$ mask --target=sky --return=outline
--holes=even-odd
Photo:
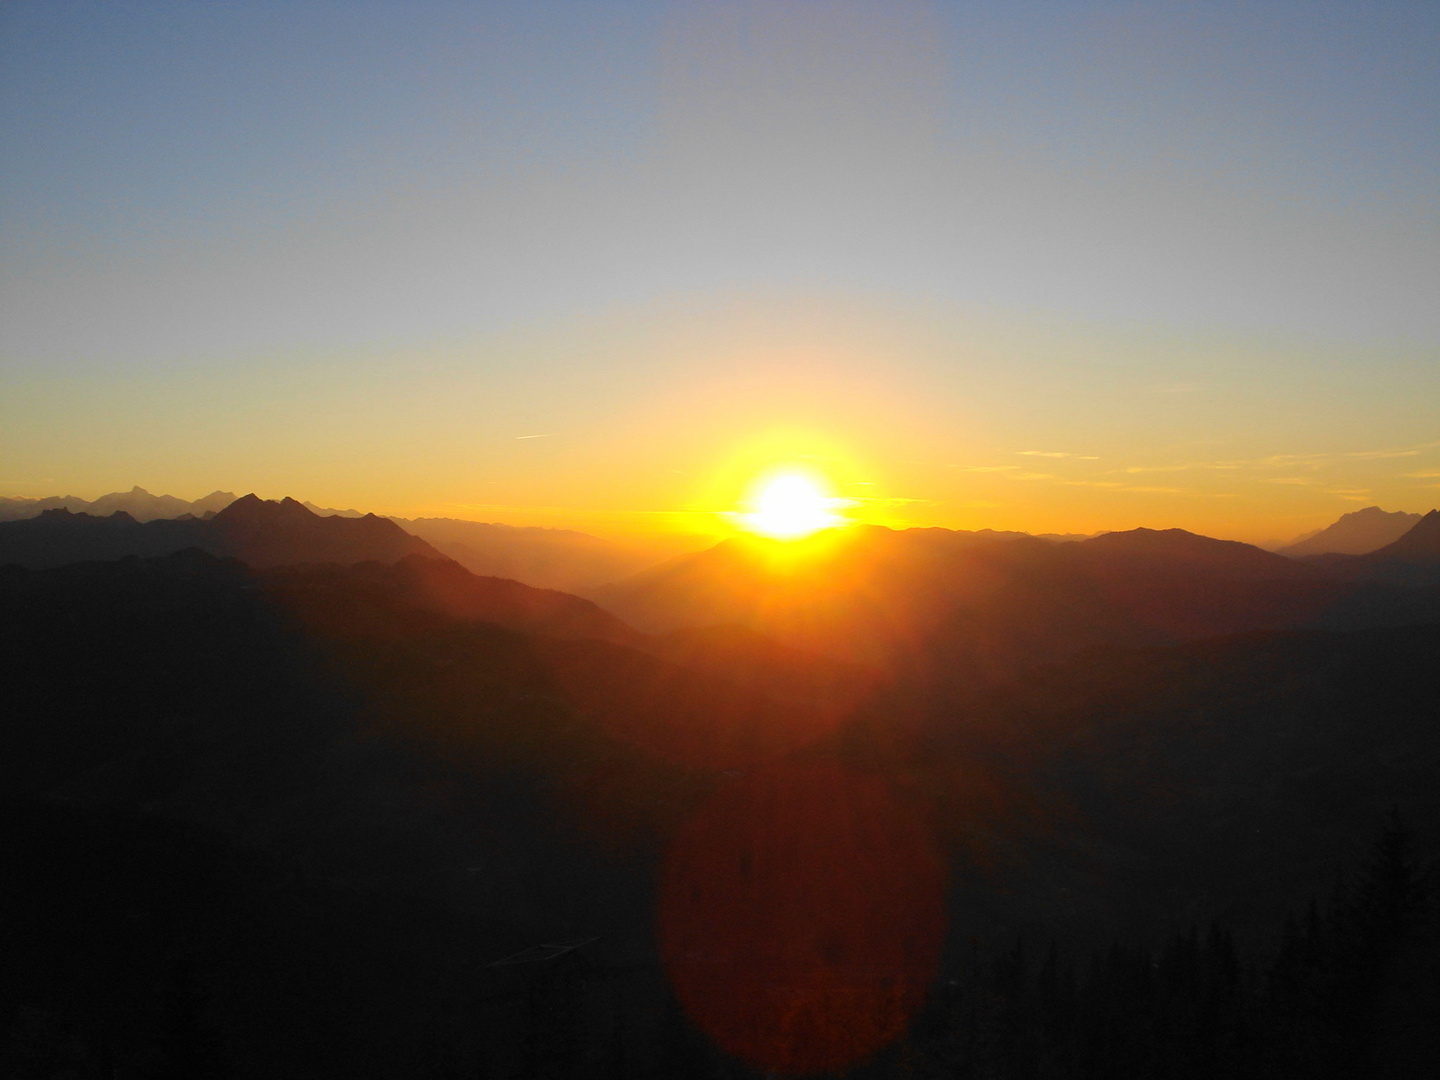
[[[0,496],[95,495],[136,485],[192,499],[217,488],[383,512],[569,527],[610,535],[716,530],[753,474],[790,461],[824,473],[856,519],[884,524],[1063,532],[1167,526],[1253,542],[1281,542],[1368,504],[1420,513],[1440,501],[1440,4],[1424,3],[748,2],[62,3],[0,2]]]

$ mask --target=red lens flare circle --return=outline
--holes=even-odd
[[[934,978],[945,929],[943,863],[920,819],[894,798],[882,780],[824,763],[769,766],[722,789],[676,834],[661,882],[660,931],[667,972],[691,1020],[724,1050],[758,1068],[797,1075],[845,1069],[871,1056],[903,1033]]]

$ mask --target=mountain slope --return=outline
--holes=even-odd
[[[1404,561],[1423,566],[1440,566],[1440,510],[1431,510],[1410,529],[1395,541],[1367,555],[1367,559],[1377,563],[1389,560]]]
[[[1177,531],[1136,530],[1059,544],[1028,536],[859,527],[791,546],[732,540],[593,595],[630,624],[655,632],[702,626],[741,625],[794,647],[899,672],[928,670],[944,678],[992,678],[1090,646],[1159,644],[1311,622],[1336,601],[1346,588],[1315,568],[1242,544]]]
[[[539,588],[554,588],[569,592],[593,588],[632,575],[654,561],[647,553],[573,530],[513,526],[445,518],[391,519],[477,575],[514,579]]]
[[[294,499],[287,498],[278,502],[262,500],[252,494],[236,500],[210,520],[196,525],[209,542],[198,545],[217,554],[231,556],[257,568],[306,563],[356,563],[368,561],[395,562],[409,555],[422,555],[438,559],[444,557],[422,540],[407,533],[392,521],[372,515],[357,518],[317,516]]]
[[[1440,511],[1432,510],[1401,537],[1388,545],[1363,555],[1326,554],[1305,557],[1304,561],[1330,575],[1344,580],[1412,590],[1421,602],[1418,611],[1425,618],[1433,607],[1440,606]]]
[[[362,518],[318,517],[292,499],[265,502],[252,494],[234,501],[208,520],[158,519],[141,523],[122,510],[103,518],[56,508],[32,519],[0,523],[0,564],[13,563],[32,568],[48,568],[76,562],[162,555],[193,547],[216,555],[234,557],[256,568],[302,563],[394,562],[413,554],[443,559],[437,551],[390,521],[369,514]]]
[[[1285,547],[1277,549],[1276,553],[1293,558],[1329,553],[1348,554],[1365,554],[1387,545],[1397,539],[1421,520],[1421,515],[1402,512],[1387,512],[1373,506],[1341,516],[1336,522]]]

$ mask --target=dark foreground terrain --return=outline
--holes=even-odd
[[[1147,646],[1105,645],[1006,665],[992,680],[960,681],[933,670],[883,674],[734,628],[642,635],[582,599],[473,576],[435,560],[263,570],[191,550],[156,558],[0,572],[0,851],[0,1074],[9,1077],[654,1077],[786,1075],[1013,1077],[1402,1076],[1437,1066],[1429,1021],[1440,1009],[1432,866],[1440,833],[1440,624],[1266,631]]]

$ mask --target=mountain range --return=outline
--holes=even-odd
[[[163,555],[194,547],[209,553],[237,558],[256,568],[303,563],[382,561],[393,562],[412,554],[444,558],[429,545],[388,520],[370,514],[359,518],[321,517],[293,499],[265,501],[252,494],[231,501],[222,510],[203,520],[191,516],[139,521],[122,509],[103,517],[56,508],[24,520],[0,522],[0,562],[35,568],[55,567],[77,562]]]
[[[189,514],[201,518],[219,511],[235,500],[236,494],[218,490],[198,500],[188,501],[167,495],[154,495],[136,485],[130,491],[110,493],[91,502],[74,496],[56,496],[34,499],[0,497],[0,521],[25,520],[57,508],[104,518],[120,510],[139,522],[176,518]]]
[[[540,588],[556,588],[572,592],[595,587],[636,573],[657,559],[649,548],[630,546],[572,530],[513,526],[447,518],[390,518],[407,531],[479,575],[514,579]],[[234,493],[218,491],[192,502],[167,495],[153,495],[137,485],[131,491],[107,494],[91,501],[68,495],[33,499],[0,497],[0,523],[33,519],[55,508],[96,517],[107,517],[120,510],[139,523],[193,516],[204,520],[224,509],[238,498]],[[299,504],[318,517],[364,518],[359,510],[325,508],[303,500]]]
[[[649,551],[571,530],[514,526],[446,518],[390,519],[477,575],[515,579],[533,586],[575,592],[592,588],[636,574],[655,560]]]
[[[1062,542],[1013,533],[859,526],[823,533],[794,545],[738,538],[583,593],[628,627],[659,636],[728,626],[789,649],[878,672],[988,681],[1092,647],[1171,644],[1225,634],[1294,627],[1382,625],[1416,621],[1440,603],[1440,516],[1432,511],[1399,539],[1367,555],[1286,556],[1178,530],[1139,529]],[[58,508],[24,521],[0,522],[0,562],[41,569],[81,561],[164,555],[192,547],[261,569],[302,564],[408,563],[410,591],[457,615],[520,595],[519,572],[539,581],[589,568],[592,581],[629,566],[616,548],[583,535],[422,518],[419,526],[471,557],[470,574],[441,568],[448,554],[385,517],[321,517],[294,500],[266,501],[248,494],[203,521],[188,516],[139,522],[122,510],[103,518]],[[592,637],[628,641],[615,629]]]
[[[182,517],[188,515],[204,518],[217,513],[236,500],[237,496],[232,492],[216,491],[192,502],[167,495],[154,495],[137,485],[127,492],[114,492],[89,501],[73,496],[56,496],[33,499],[0,496],[0,521],[22,520],[35,517],[49,510],[60,509],[102,517],[121,510],[139,522]],[[305,508],[321,516],[362,517],[362,512],[353,509],[341,510],[320,507],[308,501],[301,501]]]
[[[301,503],[245,495],[210,516],[150,520],[56,509],[0,525],[0,834],[7,990],[0,998],[0,1072],[6,1075],[345,1076],[759,1076],[698,1038],[680,978],[765,988],[763,1016],[777,1003],[892,1002],[912,956],[920,958],[909,1034],[854,1076],[965,1075],[966,1062],[1032,1054],[1046,993],[1080,1042],[1059,1065],[988,1069],[986,1076],[1217,1075],[1215,1053],[1257,1064],[1234,1075],[1318,1075],[1308,1048],[1323,1023],[1369,1053],[1422,1055],[1440,973],[1438,939],[1416,937],[1394,897],[1422,911],[1395,825],[1389,864],[1363,860],[1388,807],[1413,825],[1428,860],[1439,836],[1440,511],[1373,553],[1289,557],[1172,528],[1059,540],[1008,533],[853,526],[787,545],[737,538],[579,595],[472,572],[388,518],[319,516]],[[1337,965],[1336,983],[1306,983],[1290,1012],[1270,1005],[1309,904],[1303,947]],[[1228,971],[1225,993],[1175,990],[1184,971]],[[1315,914],[1340,865],[1360,868],[1362,884]],[[1388,942],[1362,983],[1347,973],[1375,941]],[[1400,882],[1370,903],[1363,882]],[[1348,911],[1381,912],[1358,932]],[[1141,1052],[1168,1067],[1134,1069]]]
[[[856,527],[837,537],[813,539],[804,555],[760,540],[733,540],[591,593],[596,601],[639,629],[655,632],[714,625],[739,625],[786,645],[891,672],[950,679],[991,680],[1092,647],[1176,644],[1218,635],[1305,626],[1378,625],[1416,621],[1436,607],[1431,515],[1397,545],[1369,555],[1291,559],[1240,543],[1215,540],[1179,530],[1132,530],[1065,544],[1000,534]]]
[[[1363,867],[1367,842],[1388,806],[1412,821],[1428,859],[1440,828],[1435,616],[1418,625],[1205,636],[1217,626],[1253,626],[1345,589],[1321,568],[1178,531],[1120,533],[1064,545],[1031,538],[861,529],[813,568],[725,544],[675,563],[647,579],[658,611],[677,597],[715,609],[718,573],[754,603],[725,609],[813,635],[816,620],[842,614],[840,640],[883,644],[884,671],[818,656],[742,625],[658,633],[632,629],[588,600],[468,573],[455,562],[418,552],[347,565],[340,559],[261,569],[192,548],[151,558],[0,569],[0,834],[8,991],[0,1062],[19,1075],[37,1050],[96,1075],[110,1069],[192,1076],[756,1075],[698,1045],[673,1001],[658,900],[675,847],[695,838],[693,822],[758,790],[757,820],[722,818],[730,862],[714,871],[772,882],[746,925],[766,927],[775,903],[803,903],[811,883],[784,870],[814,849],[798,844],[787,810],[806,809],[799,837],[819,840],[825,868],[854,870],[889,887],[896,864],[865,846],[848,859],[833,837],[856,806],[788,798],[766,778],[853,776],[866,795],[921,822],[949,881],[942,901],[946,947],[900,1059],[858,1075],[956,1074],[955,1039],[994,1044],[1004,970],[1049,971],[1063,989],[1071,967],[1137,955],[1138,1002],[1119,1008],[1101,1046],[1176,1036],[1145,1005],[1174,983],[1161,942],[1197,928],[1264,972],[1295,934],[1284,921],[1330,893],[1337,865]],[[810,898],[838,916],[825,935],[786,936],[771,950],[799,960],[806,977],[778,989],[800,1001],[831,977],[879,978],[848,959],[857,939],[875,933],[868,893],[825,888]],[[1379,975],[1354,1015],[1424,1015],[1437,968],[1433,940],[1401,937],[1403,961]],[[1323,1008],[1291,1025],[1268,1012],[1271,977],[1240,983],[1248,1054],[1290,1053],[1290,1033],[1356,1021]],[[382,519],[317,519],[298,504],[237,500],[239,525],[395,536]],[[992,666],[983,680],[954,677],[967,650],[1031,657]],[[699,941],[696,963],[754,976],[748,960]],[[1438,516],[1390,558],[1431,560]],[[811,622],[774,601],[828,585]],[[1108,1009],[1107,983],[1088,973],[1070,999]],[[1104,1049],[1106,1064],[1081,1075],[1136,1075]],[[1361,1026],[1375,1045],[1395,1045],[1391,1024]],[[1105,1033],[1086,1005],[1069,1009],[1074,1023]],[[1217,997],[1200,997],[1195,1024],[1215,1015]],[[857,639],[857,619],[884,620],[879,632]],[[276,538],[240,550],[282,553]]]

